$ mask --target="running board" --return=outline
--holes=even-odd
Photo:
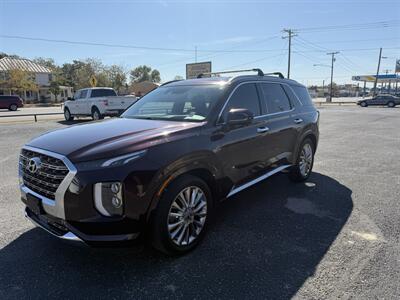
[[[247,183],[235,188],[234,186],[226,198],[228,198],[241,191],[263,180],[285,169],[291,166],[292,165],[285,165],[278,167],[255,179]]]

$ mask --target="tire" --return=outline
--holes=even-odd
[[[290,170],[289,177],[292,181],[297,182],[301,182],[307,180],[312,172],[313,164],[314,162],[315,146],[311,139],[307,138],[301,143],[296,161],[296,163]]]
[[[73,114],[72,116],[68,108],[64,108],[64,117],[66,121],[72,121],[74,118]]]
[[[18,108],[19,107],[15,104],[11,104],[9,107],[9,110],[12,111],[16,111]]]
[[[159,200],[158,206],[152,216],[151,229],[152,246],[156,249],[168,255],[180,255],[188,252],[197,246],[205,234],[210,220],[212,203],[212,196],[209,187],[204,181],[197,177],[189,175],[183,175],[174,180],[167,188]],[[192,196],[195,190],[197,193],[197,201],[193,204],[189,203],[187,208],[181,198],[188,199],[184,197],[187,191]]]
[[[103,114],[102,116],[98,108],[97,107],[93,107],[92,109],[92,113],[91,115],[93,120],[100,120],[104,118]]]
[[[392,101],[391,101],[387,103],[387,106],[391,108],[394,108],[395,107],[395,103]]]
[[[360,101],[360,106],[363,107],[367,107],[368,106],[367,102],[363,101],[361,103]]]

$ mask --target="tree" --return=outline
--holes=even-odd
[[[7,72],[6,77],[6,79],[0,82],[0,86],[4,89],[9,89],[11,93],[16,92],[23,93],[21,92],[28,91],[38,91],[38,87],[34,79],[34,75],[28,72],[21,70],[15,69]]]
[[[122,66],[115,65],[111,65],[110,67],[105,70],[106,73],[111,86],[113,88],[120,94],[122,87],[126,86],[126,82],[127,78],[126,73]]]
[[[146,81],[157,82],[157,83],[161,81],[160,74],[160,73],[157,69],[152,70],[151,67],[145,66],[147,65],[143,65],[138,67],[137,67],[130,72],[130,77],[132,82],[141,82]]]
[[[50,84],[50,85],[49,89],[51,93],[55,96],[55,101],[57,102],[58,99],[57,98],[61,91],[59,82],[55,81],[57,80],[52,80]]]
[[[54,59],[50,58],[36,57],[38,58],[36,58],[32,60],[33,62],[45,67],[49,68],[53,72],[57,70],[58,67],[56,65]]]
[[[174,80],[183,80],[184,78],[182,76],[178,75],[177,74],[174,78]]]

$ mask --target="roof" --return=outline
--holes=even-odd
[[[33,62],[27,59],[19,59],[7,57],[3,57],[5,58],[0,59],[0,71],[8,71],[18,69],[16,70],[21,70],[29,72],[38,73],[51,73],[51,70],[48,68]]]
[[[274,76],[269,76],[247,75],[238,75],[240,76],[226,77],[206,77],[195,79],[190,79],[177,81],[165,84],[168,86],[172,86],[193,85],[216,84],[226,84],[238,81],[249,81],[247,80],[256,81],[265,81],[265,80],[278,82],[282,82],[294,85],[302,85],[297,82],[291,79],[284,79]]]

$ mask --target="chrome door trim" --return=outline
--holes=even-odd
[[[65,215],[64,198],[65,193],[72,181],[74,177],[77,172],[77,170],[70,160],[66,156],[53,152],[30,146],[24,146],[23,149],[39,153],[56,158],[62,160],[65,165],[69,171],[68,173],[60,184],[55,194],[55,200],[50,199],[31,190],[31,189],[24,185],[23,181],[22,176],[21,166],[19,166],[19,174],[21,195],[25,200],[27,192],[41,199],[43,207],[46,213],[59,218],[65,219]]]
[[[249,182],[244,184],[237,187],[234,186],[226,198],[228,198],[241,191],[265,179],[287,168],[291,166],[292,165],[283,165],[281,166],[276,168],[257,178]]]

